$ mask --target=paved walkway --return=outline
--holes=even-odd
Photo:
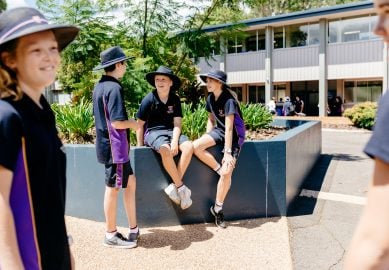
[[[324,129],[323,134],[323,155],[304,184],[301,196],[295,201],[288,217],[238,221],[230,223],[227,230],[217,229],[213,224],[203,224],[157,228],[142,228],[142,237],[138,248],[131,250],[120,250],[104,248],[102,244],[104,229],[104,223],[67,217],[68,230],[73,236],[75,242],[72,248],[75,256],[77,269],[223,269],[316,269],[341,269],[344,255],[362,208],[372,170],[372,161],[361,152],[371,134],[367,132],[330,130]],[[128,229],[119,228],[123,233]]]

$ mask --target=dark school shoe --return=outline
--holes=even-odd
[[[214,206],[211,206],[210,210],[211,214],[215,217],[215,223],[217,227],[225,229],[227,226],[224,220],[224,215],[222,210],[220,210],[217,214],[215,210],[214,211]]]

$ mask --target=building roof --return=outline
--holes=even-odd
[[[340,5],[325,7],[303,11],[295,12],[284,14],[267,17],[255,18],[232,23],[228,23],[208,26],[203,28],[203,31],[208,32],[212,32],[220,30],[236,25],[244,25],[251,28],[255,28],[267,26],[274,26],[305,21],[317,20],[321,18],[325,18],[329,19],[334,18],[338,18],[344,16],[348,16],[368,14],[374,12],[374,6],[372,1],[363,1],[359,2]]]

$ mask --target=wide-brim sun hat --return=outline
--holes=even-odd
[[[121,62],[125,61],[133,57],[127,56],[126,56],[122,48],[118,46],[114,46],[114,47],[109,48],[100,53],[100,57],[101,63],[92,70],[95,71],[100,70],[115,64]]]
[[[199,76],[201,80],[205,83],[207,82],[206,78],[212,78],[220,82],[224,85],[228,87],[229,87],[227,83],[227,74],[221,70],[211,69],[210,71],[204,74],[200,74]]]
[[[145,78],[151,86],[152,85],[155,89],[155,76],[158,75],[163,75],[169,77],[173,82],[173,86],[172,84],[171,90],[178,90],[181,85],[181,81],[179,77],[175,75],[171,69],[165,66],[160,66],[156,71],[148,73],[145,76]]]
[[[22,37],[28,35],[40,32],[51,30],[54,34],[58,43],[59,51],[63,50],[67,45],[75,39],[79,31],[78,27],[72,25],[50,24],[46,18],[36,9],[29,7],[17,7],[3,12],[0,16],[0,47],[8,42]]]

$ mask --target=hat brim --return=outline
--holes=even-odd
[[[13,34],[1,41],[0,46],[8,42],[21,37],[32,34],[45,31],[53,31],[54,34],[58,43],[59,49],[61,51],[71,42],[74,40],[79,32],[79,28],[74,26],[68,25],[58,25],[44,24],[33,26],[21,31],[17,32]]]
[[[156,88],[155,83],[155,76],[157,75],[161,75],[169,77],[173,82],[173,84],[171,88],[171,90],[175,90],[179,89],[181,85],[181,81],[178,76],[161,72],[149,72],[151,73],[147,73],[145,77],[149,84]]]
[[[128,56],[124,56],[126,57],[122,57],[109,61],[109,63],[103,64],[101,64],[97,66],[94,69],[93,67],[93,71],[97,71],[113,65],[120,62],[125,61],[129,60],[127,59],[131,59],[134,57]]]
[[[229,87],[229,85],[223,81],[221,80],[220,79],[220,78],[207,74],[200,74],[199,76],[201,80],[205,83],[207,82],[206,80],[207,78],[211,78],[216,80],[220,82],[224,85],[228,87]]]

